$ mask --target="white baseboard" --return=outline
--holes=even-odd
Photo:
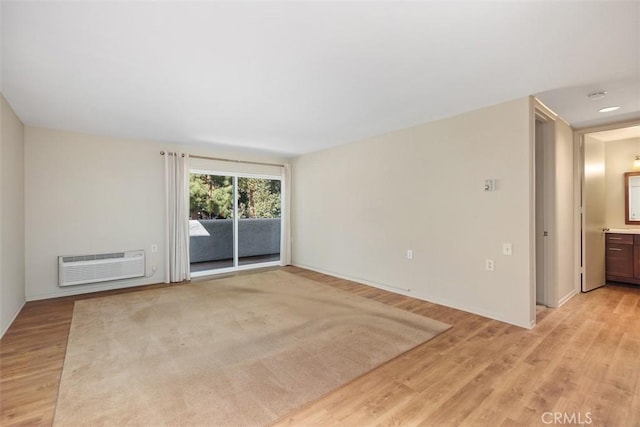
[[[573,289],[566,295],[558,301],[558,303],[557,307],[561,307],[563,305],[578,293],[575,291],[577,290]]]
[[[517,323],[505,318],[498,313],[490,312],[481,308],[475,307],[462,307],[455,303],[447,300],[430,295],[421,295],[414,293],[412,289],[402,288],[346,275],[339,273],[293,262],[292,265],[301,268],[366,285],[425,301],[481,316],[526,329],[532,329],[535,324],[535,320],[521,324]]]
[[[3,325],[2,330],[0,333],[0,338],[2,338],[6,332],[10,327],[13,323],[19,314],[26,303],[26,301],[23,301],[11,318],[7,325]]]
[[[164,283],[164,281],[152,280],[145,278],[146,280],[137,279],[103,282],[93,284],[79,285],[64,287],[59,287],[53,292],[31,294],[27,288],[27,301],[33,301],[56,298],[106,291],[142,286]]]
[[[295,264],[290,264],[292,265],[301,268],[313,271],[335,277],[343,279],[378,288],[388,289],[389,290],[396,293],[400,293],[404,295],[414,297],[410,293],[411,289],[388,285],[382,283],[374,282],[364,279],[350,276],[331,271],[325,270],[310,266],[302,264]]]

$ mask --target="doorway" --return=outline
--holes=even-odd
[[[537,308],[536,315],[540,312],[539,307],[555,307],[554,289],[555,255],[555,165],[555,118],[551,113],[540,107],[535,110],[534,144],[535,150],[534,156],[535,194],[535,300]]]
[[[253,268],[280,265],[281,260],[282,222],[282,184],[280,176],[231,173],[219,173],[200,170],[192,170],[190,176],[190,259],[191,275],[195,277]]]
[[[576,220],[581,227],[579,253],[580,288],[581,292],[588,292],[606,285],[606,277],[605,230],[610,229],[621,229],[634,228],[624,224],[624,188],[623,173],[634,169],[633,161],[636,155],[640,155],[640,121],[636,121],[603,126],[580,130],[575,133],[575,141],[578,151],[580,174],[579,183],[581,202],[576,213]]]

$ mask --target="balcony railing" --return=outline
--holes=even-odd
[[[233,267],[233,246],[234,242],[233,233],[233,219],[213,219],[211,220],[190,220],[190,259],[192,272],[219,268]],[[280,259],[280,242],[281,218],[240,218],[238,222],[238,256],[240,265],[262,262],[276,261]]]

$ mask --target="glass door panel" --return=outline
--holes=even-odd
[[[191,273],[234,267],[234,178],[229,176],[192,173],[190,177],[190,219],[189,223],[190,239],[190,255]]]
[[[280,261],[281,223],[281,181],[277,179],[271,179],[247,177],[238,177],[238,265],[245,265]]]

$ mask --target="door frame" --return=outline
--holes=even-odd
[[[538,210],[535,206],[533,226],[534,232],[533,269],[533,298],[532,303],[535,316],[535,307],[537,303],[536,291],[538,286],[538,277],[537,270],[539,260],[537,255],[539,242],[538,238],[540,233],[548,231],[547,239],[542,240],[544,247],[544,279],[542,303],[548,307],[557,307],[557,292],[556,273],[557,269],[556,248],[557,243],[556,228],[556,202],[555,169],[556,165],[555,152],[555,122],[559,116],[536,98],[534,97],[533,115],[534,148],[533,152],[534,164],[534,200],[537,195],[536,176],[536,166],[539,160],[536,155],[536,121],[542,122],[544,135],[543,140],[544,146],[550,148],[543,151],[543,171],[544,179],[543,184],[544,206],[543,213],[546,230],[538,230],[537,224]]]
[[[580,128],[574,130],[574,186],[575,190],[574,194],[574,205],[575,245],[576,251],[574,259],[575,265],[575,288],[576,292],[582,292],[584,279],[584,253],[585,231],[583,211],[585,167],[584,162],[584,136],[593,133],[605,131],[621,129],[640,125],[640,119],[635,119],[594,126]]]
[[[283,255],[283,249],[282,245],[284,233],[285,200],[284,187],[284,177],[281,175],[258,173],[254,174],[245,172],[232,172],[212,170],[200,168],[189,168],[189,174],[202,174],[220,176],[227,176],[233,179],[233,261],[233,267],[219,268],[219,269],[191,272],[191,277],[211,276],[215,275],[259,268],[279,266],[282,265]],[[281,217],[280,240],[281,244],[280,251],[280,258],[276,261],[271,261],[242,265],[239,264],[238,230],[238,196],[238,178],[253,178],[275,180],[280,181],[281,185],[280,203],[281,209]]]

